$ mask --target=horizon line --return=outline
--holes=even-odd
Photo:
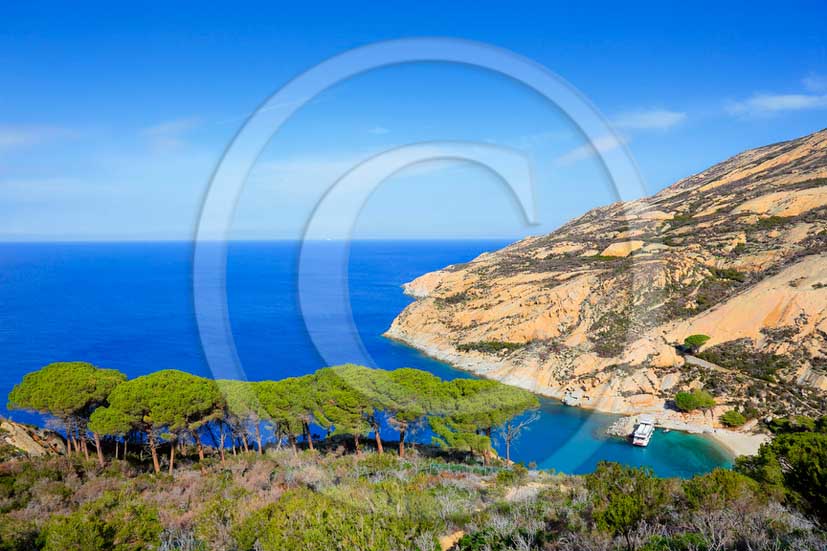
[[[374,242],[453,241],[515,241],[535,236],[532,234],[520,236],[441,237],[362,237],[350,239],[319,239],[283,238],[253,238],[213,239],[200,240],[172,238],[166,239],[151,238],[119,239],[6,239],[0,236],[0,245],[13,244],[113,244],[167,243],[171,244],[188,243],[244,243],[259,242],[263,243],[282,242],[298,243],[302,242],[323,243],[329,242],[334,243],[349,242]]]

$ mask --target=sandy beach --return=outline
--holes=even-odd
[[[757,453],[761,445],[770,439],[769,435],[737,431],[720,428],[714,428],[707,425],[689,423],[667,417],[660,417],[657,423],[658,427],[705,435],[711,438],[729,451],[735,457],[746,455],[753,455]]]

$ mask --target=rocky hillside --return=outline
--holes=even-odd
[[[0,417],[0,461],[15,457],[36,457],[48,455],[60,455],[66,453],[64,441],[56,432],[22,424]]]
[[[528,238],[464,264],[423,275],[404,287],[416,299],[393,323],[387,335],[470,371],[587,407],[616,412],[667,411],[675,391],[703,386],[715,394],[719,407],[704,419],[713,425],[718,414],[737,405],[754,415],[800,412],[814,415],[824,411],[827,382],[827,129],[802,138],[748,151],[674,184],[651,198],[594,209],[550,234]],[[677,346],[694,333],[711,337],[696,355],[706,361],[683,357]]]

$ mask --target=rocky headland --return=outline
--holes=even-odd
[[[748,437],[760,427],[759,419],[784,415],[822,415],[827,405],[827,129],[804,137],[747,151],[677,183],[648,198],[594,209],[547,235],[529,237],[500,250],[422,276],[405,285],[405,292],[416,299],[395,319],[387,335],[470,372],[557,398],[571,405],[622,414],[654,413],[663,426],[710,433],[740,454],[757,448],[764,436]],[[674,407],[675,392],[703,387],[716,397],[715,408],[684,414]],[[724,430],[719,416],[735,408],[753,419],[736,432]],[[698,333],[710,337],[700,348],[687,351],[682,345],[685,338]]]

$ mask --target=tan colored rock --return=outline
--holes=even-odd
[[[25,425],[6,419],[0,418],[0,441],[17,449],[31,457],[62,454],[67,452],[62,438],[55,432]]]
[[[720,343],[743,338],[762,340],[762,330],[796,325],[796,320],[807,318],[807,322],[799,326],[799,338],[813,333],[818,325],[827,318],[827,287],[818,289],[813,288],[827,273],[827,255],[814,255],[803,259],[775,275],[760,282],[745,292],[691,319],[677,323],[666,332],[665,339],[680,343],[685,336],[693,334],[705,334],[711,337],[705,346],[709,347]],[[794,281],[798,283],[794,287],[789,284]]]
[[[440,537],[438,541],[442,551],[446,551],[452,548],[465,534],[465,531],[460,530],[447,535]]]
[[[601,256],[612,257],[625,257],[644,246],[646,242],[638,240],[634,240],[617,243],[614,243],[605,248],[600,254]]]
[[[387,334],[463,369],[556,398],[575,396],[579,406],[621,413],[660,409],[675,391],[703,384],[689,375],[699,368],[685,365],[674,346],[691,333],[711,335],[708,347],[741,338],[751,339],[756,350],[789,355],[796,364],[783,380],[818,390],[827,385],[821,369],[827,356],[827,261],[823,252],[827,233],[827,215],[813,209],[827,209],[827,187],[817,179],[827,177],[827,130],[806,137],[745,152],[667,188],[653,197],[594,209],[547,236],[533,236],[464,264],[427,274],[404,286],[407,293],[417,298],[394,321]],[[458,351],[457,344],[490,340],[528,344],[512,353],[488,354]],[[757,222],[770,216],[788,217],[768,229]],[[714,428],[714,416],[686,419]],[[748,277],[731,280],[725,271],[735,269]],[[721,398],[740,401],[745,390],[734,388],[735,396]],[[462,293],[463,301],[443,300]]]
[[[643,212],[639,214],[639,218],[643,220],[669,220],[673,218],[672,214],[661,211],[655,210],[649,210]]]
[[[733,209],[732,214],[751,213],[783,217],[795,216],[819,207],[827,206],[827,188],[817,187],[817,188],[794,191],[785,191],[767,194],[746,202]]]

